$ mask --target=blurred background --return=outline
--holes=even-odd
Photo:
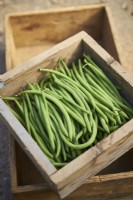
[[[95,39],[118,61],[127,69],[133,78],[133,0],[56,0],[37,0],[39,1],[31,0],[26,0],[22,1],[18,0],[0,0],[0,74],[4,73],[5,71],[18,66],[32,57],[56,44],[57,43],[78,32],[84,30],[90,34]],[[10,174],[9,165],[9,135],[7,129],[0,120],[0,200],[8,200],[13,199],[11,192]],[[51,9],[56,9],[58,14],[58,8],[65,8],[73,5],[74,9],[70,9],[69,14],[51,15],[48,13],[44,17],[43,11]],[[82,7],[81,12],[78,6]],[[126,197],[120,199],[126,200]],[[131,165],[130,170],[133,169]]]

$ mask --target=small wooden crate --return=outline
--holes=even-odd
[[[117,52],[114,39],[112,33],[112,26],[110,14],[108,8],[103,5],[88,5],[57,9],[57,10],[29,12],[16,14],[17,13],[6,15],[6,32],[5,36],[6,50],[6,69],[9,70],[15,67],[45,49],[64,39],[64,33],[66,34],[65,38],[83,29],[99,42],[108,52],[118,60],[120,52]],[[131,193],[133,178],[133,172],[128,172],[133,170],[133,167],[130,161],[131,156],[133,155],[133,150],[130,151],[100,173],[101,175],[88,180],[84,185],[69,197],[75,200],[83,196],[87,199],[94,198],[100,199],[105,197],[105,186],[107,199],[119,196],[128,195]],[[30,160],[25,153],[10,134],[10,161],[11,181],[12,191],[16,200],[21,199],[21,200],[30,199],[35,200],[39,199],[42,200],[47,195],[47,199],[56,199],[56,197],[52,191],[48,190],[48,184],[44,183],[44,179],[41,174]],[[49,34],[51,34],[51,26],[58,32],[52,31],[52,34],[55,34],[52,41],[50,41]],[[49,31],[47,35],[46,31],[47,40],[43,40],[46,24]],[[60,34],[60,41],[56,36],[57,32]],[[66,33],[66,23],[69,31]],[[88,188],[91,188],[91,192],[88,192]],[[43,19],[40,24],[40,18]],[[39,23],[40,27],[35,25]],[[72,23],[73,29],[70,28]],[[38,35],[38,39],[34,38]],[[56,23],[53,24],[56,18]],[[121,189],[119,189],[121,185]]]
[[[71,162],[61,169],[57,171],[40,149],[31,137],[23,127],[9,110],[2,100],[0,100],[0,116],[4,121],[10,129],[10,130],[23,149],[40,171],[43,176],[47,181],[51,187],[60,197],[60,198],[64,198],[82,184],[85,179],[94,175],[100,171],[115,160],[126,152],[133,147],[133,141],[132,143],[133,135],[133,130],[132,126],[133,124],[133,120],[131,120],[123,126],[93,147],[88,150],[80,156]],[[125,70],[105,51],[88,35],[84,31],[57,45],[49,50],[39,55],[20,67],[4,74],[0,77],[6,86],[0,90],[1,95],[9,96],[14,94],[18,92],[29,82],[33,82],[41,80],[42,74],[37,70],[42,66],[55,66],[55,64],[60,57],[63,57],[68,63],[76,59],[81,56],[83,52],[87,52],[95,61],[116,84],[121,88],[121,92],[124,97],[132,104],[133,96],[132,92],[133,88],[133,84],[131,80],[128,76]]]
[[[117,52],[114,39],[112,34],[112,30],[110,26],[111,21],[111,17],[108,16],[110,12],[108,8],[103,5],[88,5],[84,6],[80,6],[64,8],[56,9],[52,10],[31,12],[14,14],[10,14],[6,16],[5,32],[6,54],[6,64],[7,70],[18,66],[31,58],[41,52],[51,47],[69,37],[81,31],[85,31],[93,37],[97,41],[117,60],[119,61],[119,52]]]
[[[6,15],[6,32],[5,36],[6,50],[6,69],[9,70],[15,67],[45,49],[50,47],[52,43],[55,44],[59,41],[63,40],[65,28],[64,28],[64,19],[67,19],[66,23],[69,28],[73,18],[74,21],[73,26],[74,30],[70,28],[68,33],[67,31],[66,37],[70,36],[80,30],[85,30],[94,38],[113,56],[118,60],[121,53],[116,50],[115,43],[112,33],[112,26],[109,15],[109,10],[103,5],[80,6],[70,8],[66,8],[48,11],[41,11],[23,13],[15,14],[17,13]],[[132,194],[133,186],[133,166],[130,160],[133,155],[133,150],[130,151],[113,163],[98,175],[88,180],[68,198],[77,200],[84,196],[84,199],[92,200],[96,199],[100,200],[119,197],[124,195],[127,196]],[[16,200],[38,200],[36,199],[43,200],[45,196],[48,200],[57,199],[57,198],[53,192],[48,189],[48,184],[44,183],[44,179],[41,174],[30,160],[25,153],[10,134],[10,161],[11,181],[12,191]],[[52,26],[51,21],[54,22],[56,17],[56,21],[60,22],[60,26],[55,22],[53,27],[60,33],[60,40],[56,40],[56,34],[53,41],[43,40],[46,23],[45,17],[47,20],[47,26],[50,35],[51,32],[50,27]],[[35,37],[39,32],[37,41]],[[52,34],[57,33],[52,30]],[[40,18],[43,19],[40,24]],[[40,25],[37,27],[38,21]]]

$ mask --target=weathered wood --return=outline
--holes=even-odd
[[[36,55],[58,43],[80,31],[84,30],[88,33],[100,43],[106,49],[117,59],[118,58],[113,39],[112,40],[112,35],[109,21],[108,21],[106,9],[103,3],[102,5],[94,5],[80,6],[72,7],[43,11],[20,13],[16,14],[16,13],[8,15],[6,18],[6,28],[7,32],[6,37],[6,43],[7,53],[6,57],[8,57],[7,63],[7,71],[8,70],[21,64]],[[12,46],[16,48],[12,51],[16,53],[11,56]],[[11,67],[8,63],[12,63],[11,62],[15,63]],[[108,30],[108,42],[107,39],[107,29]],[[11,41],[15,44],[11,46]],[[111,40],[110,45],[107,43]],[[7,34],[10,30],[10,35]]]
[[[122,63],[123,64],[120,58],[119,59],[120,55],[120,52],[117,50],[116,45],[117,42],[114,37],[112,30],[112,25],[110,21],[112,20],[109,14],[110,12],[110,10],[108,6],[105,7],[106,14],[104,18],[104,20],[103,27],[104,25],[103,32],[103,48],[118,61]]]
[[[66,200],[71,200],[69,199],[75,200],[79,200],[82,198],[85,200],[92,200],[96,199],[97,200],[114,199],[126,196],[128,192],[128,196],[132,195],[133,185],[133,172],[129,172],[127,173],[120,173],[113,175],[112,174],[108,175],[102,175],[97,177],[91,177],[93,178],[87,180],[83,185],[74,192],[67,197]],[[17,188],[13,187],[14,198],[18,200],[20,199],[31,200],[29,199],[36,200],[36,199],[43,200],[45,196],[45,198],[50,200],[54,200],[58,199],[55,194],[51,191],[50,190],[46,184],[43,184],[39,185],[25,186],[25,188],[22,186]],[[26,188],[27,190],[31,189],[30,193],[28,190],[26,193]],[[125,183],[125,181],[128,185],[128,188]],[[23,191],[24,189],[25,193]]]
[[[131,74],[133,74],[133,59],[132,55],[133,51],[133,46],[131,45],[129,45],[133,43],[133,30],[132,15],[133,5],[132,1],[128,0],[121,2],[121,0],[111,0],[113,1],[108,1],[108,14],[110,22],[112,29],[113,37],[116,42],[116,44],[117,52],[119,53],[119,57],[120,61],[125,69]],[[127,6],[127,10],[123,9],[123,4],[126,4]]]
[[[1,108],[3,105],[3,110],[1,109],[2,117],[6,119],[6,123],[10,126],[16,139],[18,139],[19,143],[23,146],[27,140],[26,146],[28,147],[30,157],[35,163],[38,168],[41,169],[42,174],[48,179],[50,184],[53,189],[56,189],[56,191],[61,198],[63,198],[80,186],[86,178],[96,174],[97,173],[115,160],[130,149],[132,148],[133,144],[132,142],[133,138],[133,120],[131,120],[123,126],[116,131],[100,142],[94,147],[90,149],[58,171],[54,171],[50,172],[50,177],[46,176],[48,169],[42,166],[42,158],[46,157],[40,154],[41,150],[39,153],[40,157],[37,158],[37,154],[32,149],[29,144],[29,140],[34,145],[35,142],[33,142],[25,129],[23,129],[19,122],[13,118],[13,121],[10,121],[10,116],[12,117],[10,112],[4,105],[1,99]],[[0,91],[2,95],[13,95],[21,89],[19,85],[25,86],[25,80],[31,82],[38,81],[42,77],[40,72],[37,71],[41,67],[49,66],[54,67],[57,60],[61,57],[65,59],[67,63],[73,61],[82,55],[83,52],[85,51],[102,67],[105,72],[109,72],[113,79],[114,73],[116,73],[120,77],[117,81],[119,86],[123,87],[124,93],[128,95],[128,91],[130,90],[130,95],[131,101],[133,98],[132,91],[133,83],[130,79],[127,74],[124,75],[122,67],[118,64],[118,69],[114,70],[116,63],[112,57],[104,50],[89,36],[86,33],[82,32],[61,43],[41,54],[37,56],[30,61],[23,65],[19,68],[13,70],[1,76],[1,80],[5,83],[5,87],[2,89]],[[17,131],[16,126],[19,125],[20,131]],[[25,131],[22,138],[21,130]],[[7,112],[3,112],[5,108]],[[129,89],[125,90],[126,86]],[[37,146],[34,148],[37,149]]]
[[[30,82],[34,82],[39,81],[44,75],[38,70],[42,67],[47,66],[55,67],[54,66],[60,57],[64,57],[67,63],[68,62],[72,60],[71,56],[73,53],[73,58],[74,58],[78,57],[81,53],[82,49],[81,39],[88,35],[84,32],[79,33],[81,34],[76,34],[76,35],[55,46],[48,51],[42,53],[30,60],[26,63],[17,68],[6,73],[2,75],[0,75],[0,79],[4,82],[5,86],[4,89],[0,89],[0,94],[3,96],[7,96],[13,95],[20,91],[23,87],[27,85],[27,81]]]
[[[39,14],[40,15],[45,15],[45,14],[44,10],[43,12],[38,11],[36,12],[18,13],[10,14],[6,17],[6,30],[5,28],[6,34],[5,38],[6,46],[6,60],[7,70],[14,67],[14,66],[18,66],[21,62],[26,60],[40,52],[50,47],[55,44],[55,42],[45,41],[45,45],[41,43],[40,45],[41,37],[42,36],[39,36],[40,40],[38,39],[39,44],[34,45],[34,39],[32,36],[30,43],[31,46],[26,46],[22,44],[19,48],[15,45],[16,55],[11,57],[11,53],[8,53],[8,51],[12,51],[13,49],[10,43],[11,39],[12,41],[13,39],[15,44],[15,38],[19,38],[19,35],[20,34],[22,34],[24,30],[19,29],[19,34],[17,30],[16,31],[16,37],[13,36],[13,34],[11,30],[15,27],[17,27],[17,22],[15,25],[15,21],[23,16],[25,16],[22,23],[20,28],[25,25],[25,22],[29,16],[28,22],[31,24],[32,16],[34,16],[34,20],[36,23],[36,18],[38,19]],[[110,12],[106,6],[104,12],[103,5],[99,6],[94,6],[90,5],[92,6],[79,6],[77,10],[77,15],[81,16],[82,13],[84,9],[88,11],[88,18],[87,22],[88,30],[87,30],[89,33],[89,27],[92,28],[91,34],[93,35],[97,34],[97,38],[106,50],[118,59],[119,52],[116,51],[114,37],[112,34],[112,17],[111,20],[111,28],[110,25],[110,17],[108,17],[108,13]],[[32,181],[32,183],[39,183],[38,181],[42,182],[42,178],[41,178],[39,173],[35,168],[34,166],[28,159],[22,151],[21,149],[21,151],[12,144],[11,143],[10,148],[11,155],[15,158],[17,152],[18,156],[17,157],[17,168],[16,170],[16,165],[15,161],[16,160],[11,158],[11,168],[12,180],[15,182],[13,179],[16,179],[14,175],[16,171],[17,170],[17,177],[19,181],[18,186],[20,189],[19,185],[24,184],[28,184],[26,183]],[[44,186],[36,185],[32,187],[32,184],[30,187],[26,186],[23,186],[22,192],[28,191],[37,190]],[[71,11],[73,8],[66,8],[64,9],[65,13],[69,11],[69,15],[72,16]],[[89,17],[93,12],[93,16],[96,19],[91,22],[92,26],[90,26],[90,24],[91,18]],[[61,12],[62,9],[57,9],[57,10],[53,12],[59,16]],[[95,27],[99,21],[100,23],[100,30],[98,26],[98,29],[96,33],[94,32],[96,31]],[[10,21],[10,20],[14,16],[15,20],[12,27]],[[25,34],[26,38],[27,39],[29,31],[25,30]],[[119,168],[120,172],[124,164],[124,161],[122,162],[119,161],[122,165],[121,169]],[[107,172],[111,172],[111,169],[107,169]],[[48,13],[52,12],[52,11],[53,10],[46,12],[48,16]],[[15,140],[14,139],[11,135],[11,141]],[[23,42],[25,43],[25,38],[23,38]],[[74,26],[78,25],[75,22]],[[28,172],[27,168],[31,169]],[[13,192],[14,192],[18,189],[14,190],[13,188]],[[15,60],[12,62],[11,64],[11,60]],[[7,31],[11,31],[10,33]],[[111,164],[112,170],[113,168]],[[13,182],[12,185],[14,185]],[[83,14],[82,17],[84,16]],[[113,185],[113,180],[112,183]],[[127,184],[126,182],[125,185]]]
[[[103,140],[94,147],[90,149],[66,166],[51,176],[52,181],[54,182],[61,197],[65,198],[64,197],[69,194],[82,184],[84,180],[85,179],[92,176],[96,174],[123,154],[123,152],[127,152],[129,149],[133,147],[133,142],[132,144],[133,136],[133,132],[132,128],[133,124],[133,120],[127,123],[127,124],[120,128],[105,139]]]
[[[13,136],[9,133],[10,137],[9,144],[9,152],[10,166],[11,181],[11,184],[13,187],[18,185],[17,180],[17,172],[16,161],[15,146],[15,141]]]
[[[37,144],[28,133],[24,127],[22,125],[15,117],[3,101],[0,98],[0,117],[4,122],[7,126],[15,138],[19,143],[26,153],[30,158],[37,166],[38,168],[41,172],[43,176],[44,176],[51,186],[52,188],[52,184],[49,178],[49,176],[57,171],[55,168],[44,154],[41,150]]]

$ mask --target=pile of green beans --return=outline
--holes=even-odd
[[[44,153],[57,168],[62,167],[94,145],[124,124],[133,117],[133,109],[120,94],[117,88],[97,65],[93,61],[88,55],[84,54],[82,58],[68,67],[66,63],[61,58],[58,62],[55,69],[48,69],[44,68],[40,69],[41,72],[48,75],[43,78],[39,83],[28,84],[26,89],[13,97],[3,97],[3,98],[11,110],[17,118],[27,130],[40,147]]]

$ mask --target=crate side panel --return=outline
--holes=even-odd
[[[106,48],[106,51],[112,55],[116,60],[120,62],[120,61],[117,50],[115,45],[115,41],[113,37],[112,31],[109,19],[107,10],[106,10],[103,23],[103,27],[102,38],[102,44],[104,45],[102,45],[105,50]]]
[[[44,73],[40,72],[39,69],[45,67],[54,68],[57,62],[60,58],[62,58],[68,63],[69,63],[76,60],[81,56],[82,48],[82,33],[83,33],[84,36],[84,32],[82,32],[80,33],[63,42],[59,44],[47,51],[40,54],[32,59],[28,62],[13,70],[2,75],[1,78],[5,85],[4,88],[0,89],[0,92],[1,96],[10,96],[15,94],[22,90],[27,84],[28,81],[30,83],[37,82],[43,77],[44,77]]]
[[[110,164],[126,152],[133,147],[132,141],[133,137],[133,130],[132,128],[133,120],[131,120],[128,122],[123,126],[93,147],[64,167],[56,172],[55,174],[51,175],[51,178],[56,185],[60,196],[61,197],[63,198],[69,194],[82,184],[86,179],[96,174],[104,168]]]
[[[85,31],[91,35],[96,39],[100,38],[101,34],[101,30],[103,14],[103,7],[99,8],[95,7],[85,7],[82,8],[82,7],[70,9],[68,8],[66,11],[62,9],[58,11],[52,12],[36,13],[36,14],[17,16],[11,16],[9,20],[9,21],[11,25],[14,38],[14,40],[16,47],[26,46],[41,45],[45,44],[45,41],[47,46],[48,41],[51,43],[58,43],[75,34],[79,32],[84,30]]]
[[[101,200],[114,199],[122,197],[127,197],[131,195],[132,195],[133,185],[133,173],[122,173],[120,174],[111,175],[105,176],[100,176],[98,180],[93,180],[93,183],[87,181],[75,191],[66,198],[64,199],[69,200],[79,200],[82,198],[84,198],[84,200],[92,200],[96,199],[97,200]],[[27,192],[25,190],[25,193],[21,191],[21,189],[20,188],[19,193],[14,193],[15,200],[19,200],[21,197],[21,200],[30,199],[35,200],[39,198],[39,200],[43,200],[45,195],[45,198],[50,200],[54,200],[58,199],[57,197],[51,190],[47,189],[44,190]]]

